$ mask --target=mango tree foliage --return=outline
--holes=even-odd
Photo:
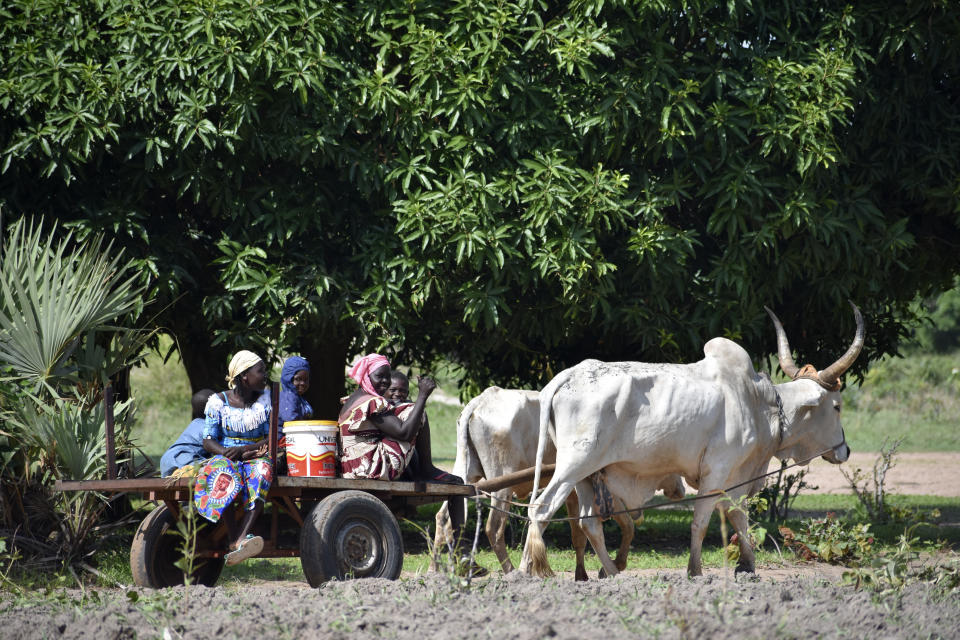
[[[882,3],[637,1],[279,2],[249,0],[6,2],[0,16],[0,196],[15,215],[30,208],[58,213],[83,231],[110,230],[137,254],[160,300],[171,301],[164,322],[179,338],[188,368],[222,370],[225,352],[237,346],[306,351],[318,369],[334,372],[324,391],[335,396],[347,354],[379,347],[401,362],[429,364],[439,356],[463,365],[473,384],[538,385],[555,370],[584,358],[691,361],[709,337],[727,334],[760,356],[775,344],[761,305],[777,309],[803,362],[827,363],[849,342],[853,324],[845,299],[856,300],[868,317],[867,356],[893,352],[913,319],[910,300],[948,286],[958,270],[958,88],[960,20],[947,1]],[[211,354],[190,365],[191,351]]]

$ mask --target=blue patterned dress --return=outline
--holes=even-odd
[[[205,461],[198,475],[194,491],[194,503],[199,513],[212,522],[218,522],[225,508],[239,496],[245,510],[254,510],[257,500],[265,500],[272,480],[273,471],[268,458],[263,457],[242,461],[231,461],[220,454]],[[212,438],[225,447],[242,446],[265,441],[269,433],[269,418],[271,407],[269,390],[265,390],[253,404],[243,408],[231,407],[224,392],[210,396],[205,409],[204,439]]]

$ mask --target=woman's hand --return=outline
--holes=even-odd
[[[245,446],[242,456],[243,461],[249,460],[261,457],[267,454],[268,448],[267,442],[260,444],[254,444]]]
[[[232,461],[240,460],[244,453],[244,447],[235,446],[224,448],[224,449],[221,455]]]
[[[417,380],[418,390],[418,394],[423,394],[424,396],[428,396],[437,388],[437,384],[431,377],[418,375]]]

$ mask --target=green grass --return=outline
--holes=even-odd
[[[157,465],[162,454],[176,439],[191,421],[191,391],[188,378],[178,355],[174,354],[165,364],[157,353],[151,353],[146,359],[145,365],[131,371],[131,388],[138,405],[138,420],[131,433],[132,441]],[[164,336],[161,340],[161,349],[165,352],[171,340]]]
[[[957,428],[956,418],[960,413],[960,352],[945,354],[917,354],[902,358],[887,358],[872,364],[861,385],[851,385],[844,390],[844,423],[847,439],[855,451],[879,451],[885,439],[903,438],[899,452],[960,451],[960,432]]]

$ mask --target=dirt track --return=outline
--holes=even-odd
[[[884,485],[888,493],[910,495],[930,495],[946,497],[960,497],[960,453],[929,452],[925,453],[897,453],[893,458],[894,466],[888,471]],[[805,481],[819,488],[812,493],[848,493],[852,490],[840,470],[845,469],[849,475],[858,467],[871,476],[874,463],[879,455],[875,453],[858,453],[854,452],[848,461],[839,466],[831,464],[819,458],[811,462]],[[770,470],[779,469],[779,463],[775,461]]]

